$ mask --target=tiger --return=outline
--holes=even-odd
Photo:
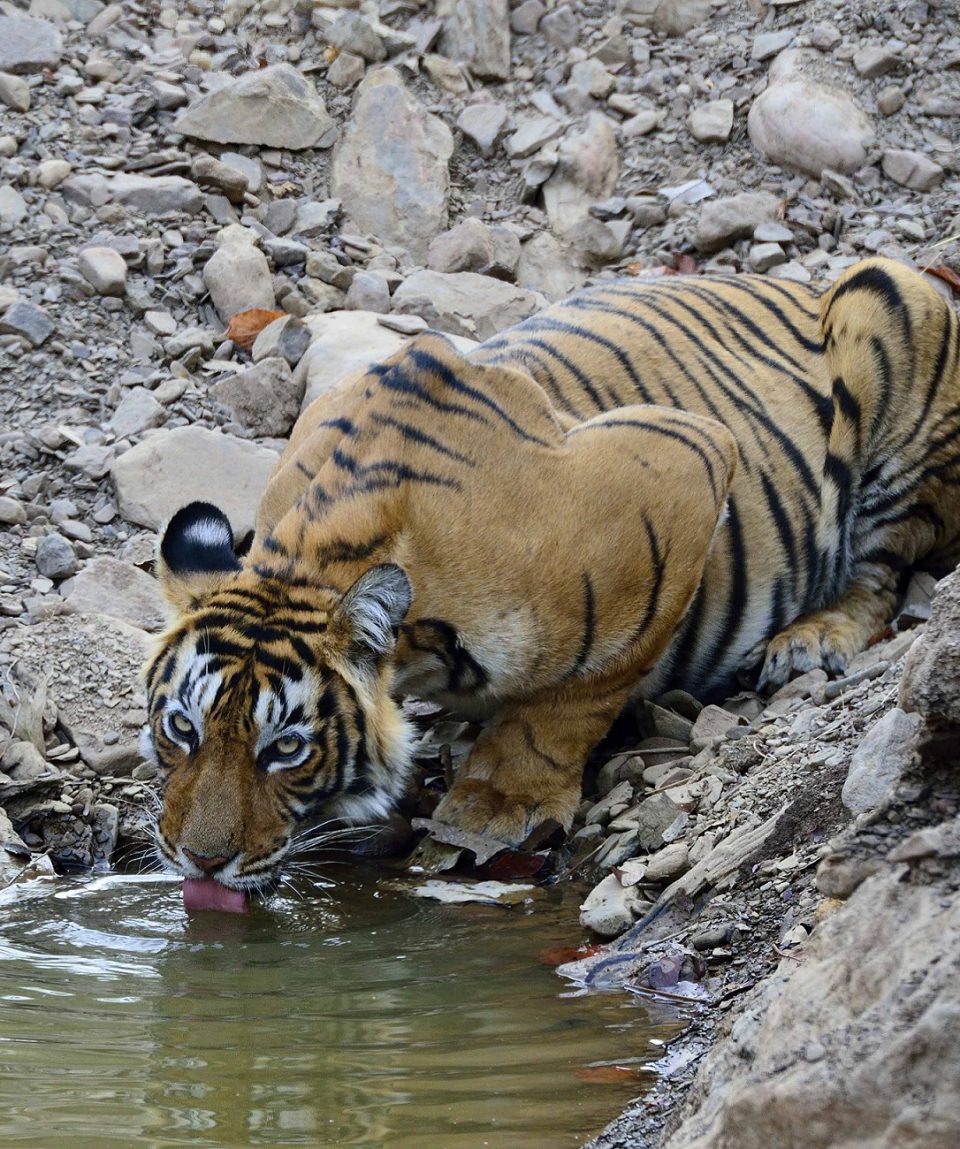
[[[211,503],[193,502],[174,514],[158,538],[157,575],[175,616],[145,668],[148,703],[146,745],[164,780],[157,849],[182,876],[255,893],[277,882],[297,835],[320,817],[356,823],[385,816],[408,787],[416,733],[400,702],[414,695],[486,724],[433,816],[516,847],[546,823],[570,827],[580,800],[584,763],[630,699],[680,687],[705,700],[721,697],[748,670],[767,693],[814,667],[836,675],[890,622],[910,571],[945,572],[960,560],[960,343],[955,311],[923,276],[892,260],[872,259],[850,267],[824,292],[786,280],[726,274],[610,280],[550,307],[462,355],[442,334],[424,331],[389,359],[357,373],[302,412],[258,507],[253,544],[241,559],[227,515]]]

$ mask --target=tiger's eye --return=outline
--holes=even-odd
[[[180,713],[174,713],[170,720],[172,728],[178,733],[186,737],[193,737],[195,734],[195,730],[191,721],[184,715]]]
[[[285,757],[290,757],[297,753],[301,748],[303,744],[303,740],[297,736],[290,735],[279,738],[275,742],[272,748],[278,756]]]

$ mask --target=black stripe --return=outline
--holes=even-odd
[[[416,442],[456,461],[471,467],[476,465],[475,460],[464,454],[445,445],[425,432],[411,424],[373,410],[370,417],[372,422],[378,426],[389,427],[399,432],[405,440]]]
[[[580,646],[571,668],[567,673],[566,677],[574,677],[585,665],[594,641],[596,625],[595,612],[595,597],[592,582],[587,572],[582,572],[583,593],[584,597],[583,610],[583,633]]]

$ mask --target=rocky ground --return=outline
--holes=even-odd
[[[259,491],[302,404],[429,324],[470,346],[581,285],[611,277],[716,269],[823,283],[874,252],[945,270],[933,281],[948,297],[960,263],[960,28],[955,0],[888,0],[851,6],[835,0],[598,0],[594,3],[488,0],[227,0],[227,4],[48,0],[0,1],[0,799],[4,881],[52,866],[104,866],[144,840],[156,801],[151,769],[136,753],[144,703],[136,671],[165,614],[150,572],[153,531],[174,508],[199,495],[222,504],[241,535],[250,528]],[[649,993],[700,992],[707,1004],[659,1088],[601,1144],[653,1146],[701,1047],[719,1027],[732,1030],[701,1072],[671,1146],[836,1144],[832,1124],[773,1132],[763,1081],[794,1081],[796,1098],[844,1108],[823,1082],[849,1078],[823,1028],[851,1010],[850,993],[803,983],[825,966],[864,982],[868,950],[927,906],[918,954],[902,976],[927,985],[925,964],[956,973],[957,949],[936,909],[952,889],[956,792],[948,774],[914,753],[927,702],[897,704],[902,663],[931,589],[916,583],[897,631],[862,657],[842,684],[807,675],[771,701],[748,695],[706,710],[682,695],[643,705],[620,730],[622,754],[599,756],[572,843],[545,864],[594,875],[583,922],[616,946],[573,973]],[[908,1129],[879,1126],[871,1145],[954,1145],[925,1093]],[[427,775],[470,734],[458,728],[424,736]],[[752,1072],[739,1128],[724,1127],[715,1098],[741,1089]],[[781,1049],[769,1044],[792,1007],[813,1036]],[[891,1002],[877,975],[859,1013],[872,1018]],[[830,1019],[803,1012],[813,993]],[[837,899],[853,897],[816,930]]]

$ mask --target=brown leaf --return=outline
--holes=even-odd
[[[937,277],[950,285],[955,292],[960,292],[960,275],[951,268],[945,265],[940,265],[935,267],[929,267],[924,269],[925,273]]]
[[[539,953],[538,959],[541,964],[553,967],[584,959],[601,951],[605,947],[600,944],[587,944],[576,947],[570,946],[559,946],[542,949]]]
[[[251,309],[239,312],[232,317],[227,328],[226,336],[242,349],[246,351],[250,350],[256,338],[262,330],[272,322],[285,316],[286,312],[278,310],[258,309]]]

